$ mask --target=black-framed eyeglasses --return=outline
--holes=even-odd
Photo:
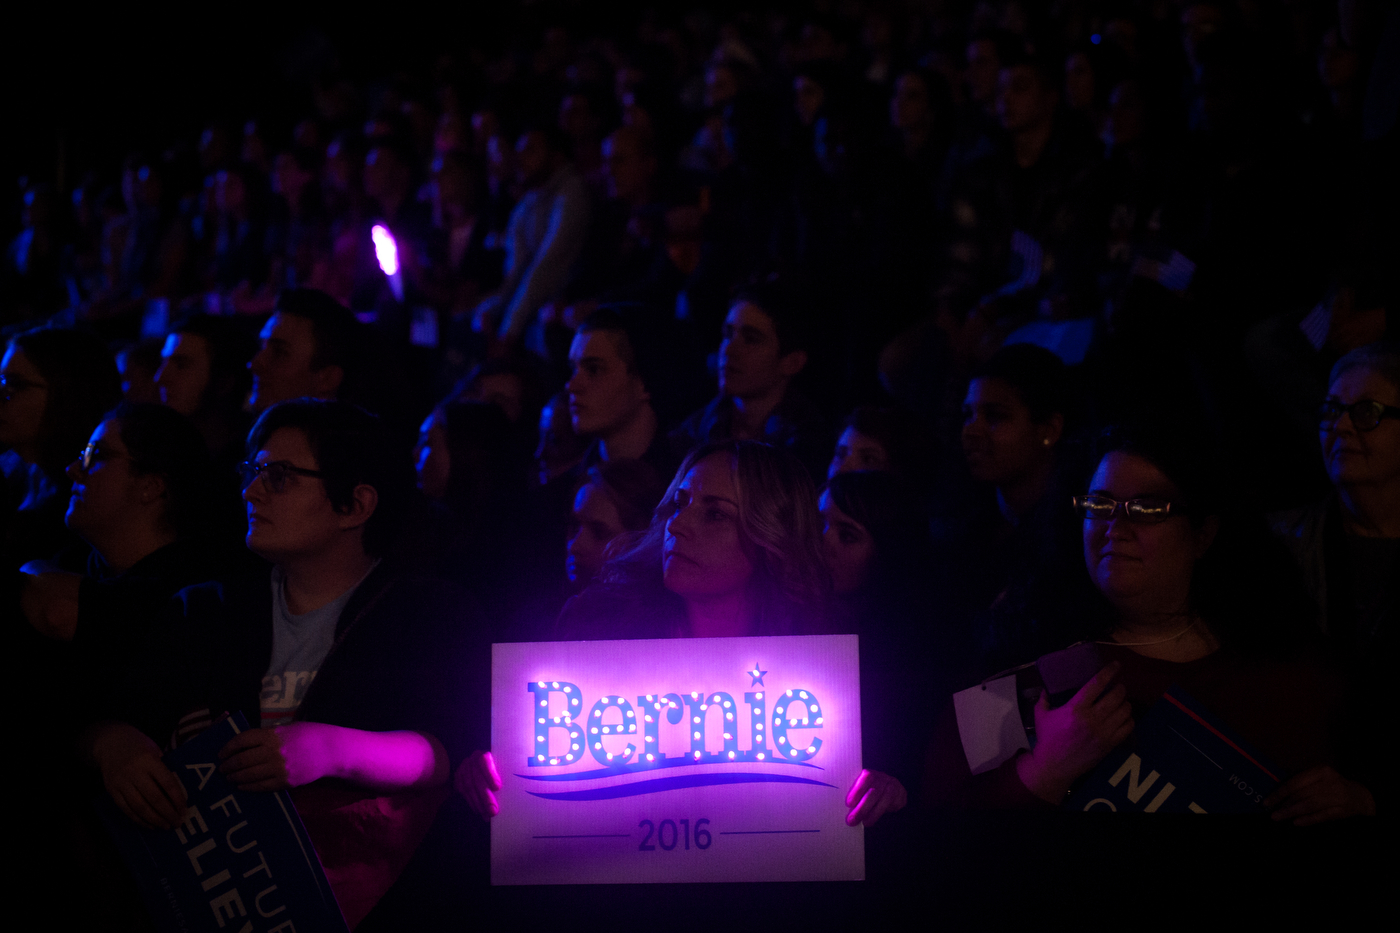
[[[264,477],[265,484],[272,493],[279,494],[285,490],[289,475],[325,478],[325,473],[295,466],[287,461],[274,461],[263,463],[245,461],[238,466],[243,490],[247,489],[260,475]]]
[[[76,461],[83,473],[89,472],[94,464],[108,460],[119,459],[130,456],[104,449],[95,443],[88,443],[80,452]]]
[[[1389,406],[1373,399],[1363,399],[1346,406],[1334,398],[1329,398],[1320,408],[1319,415],[1321,426],[1328,427],[1334,426],[1344,412],[1349,414],[1355,430],[1364,432],[1375,429],[1383,418],[1400,418],[1400,407]]]
[[[1083,518],[1104,521],[1112,520],[1121,511],[1130,523],[1154,524],[1184,515],[1185,511],[1181,504],[1158,498],[1146,497],[1122,501],[1099,495],[1073,496],[1073,507]]]

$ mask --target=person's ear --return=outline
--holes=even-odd
[[[791,378],[797,375],[808,363],[808,353],[804,350],[794,350],[780,357],[778,367],[780,375],[786,378]]]
[[[1204,556],[1211,546],[1219,530],[1220,522],[1218,517],[1213,515],[1206,518],[1202,524],[1195,532],[1195,538],[1194,557],[1198,560]]]
[[[149,504],[165,497],[167,490],[166,478],[160,474],[152,473],[140,477],[138,481],[138,495],[142,504]]]
[[[351,502],[347,508],[339,513],[340,517],[339,525],[342,529],[349,530],[361,527],[367,522],[376,510],[378,502],[378,492],[373,486],[366,484],[359,484],[353,490]]]
[[[312,386],[316,397],[333,398],[338,394],[344,380],[345,372],[340,365],[330,364],[312,372]]]
[[[1064,426],[1064,417],[1062,413],[1056,412],[1038,427],[1043,446],[1052,447],[1059,443],[1063,434]]]

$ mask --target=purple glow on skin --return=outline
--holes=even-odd
[[[386,276],[394,276],[398,274],[400,266],[397,244],[388,228],[380,224],[375,224],[371,230],[371,234],[376,256],[379,266]]]

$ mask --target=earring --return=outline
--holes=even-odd
[[[1049,438],[1043,438],[1042,441],[1043,446],[1050,446],[1051,442]]]

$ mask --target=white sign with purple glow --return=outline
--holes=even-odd
[[[492,884],[539,884],[855,880],[864,879],[863,828],[846,826],[845,796],[861,771],[860,697],[856,635],[496,644],[493,648],[492,750],[504,784],[490,835]]]

